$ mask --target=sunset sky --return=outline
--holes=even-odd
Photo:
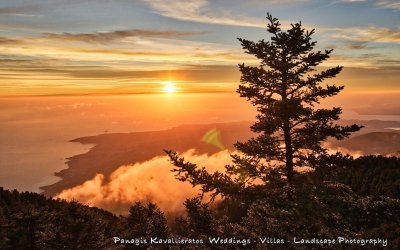
[[[240,0],[217,0],[213,1],[201,0],[172,1],[164,0],[6,0],[0,2],[0,96],[87,94],[117,94],[174,92],[191,93],[214,92],[232,92],[238,84],[240,75],[237,67],[238,63],[258,63],[251,56],[244,54],[236,37],[242,37],[250,40],[269,39],[265,31],[267,11],[282,21],[284,29],[291,23],[301,20],[306,28],[316,28],[314,39],[318,41],[318,49],[335,48],[333,56],[324,66],[344,65],[345,70],[336,81],[346,85],[348,93],[359,92],[400,93],[400,2],[392,0]]]

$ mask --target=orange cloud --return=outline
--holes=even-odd
[[[171,38],[176,38],[188,36],[207,34],[208,32],[179,31],[171,30],[172,31],[155,30],[131,29],[133,30],[119,30],[108,32],[81,33],[71,34],[73,33],[63,33],[59,34],[53,33],[44,33],[41,37],[48,39],[55,39],[65,41],[79,41],[91,43],[107,43],[119,39],[130,37],[148,37]]]
[[[156,203],[163,211],[170,212],[175,212],[184,211],[183,203],[186,198],[195,196],[199,193],[199,188],[194,188],[188,183],[179,181],[175,179],[174,175],[171,171],[173,167],[169,161],[167,156],[159,156],[144,162],[120,167],[111,174],[107,182],[106,177],[101,174],[96,175],[94,178],[76,187],[62,191],[56,198],[71,200],[76,200],[82,203],[92,206],[100,207],[118,213],[126,213],[129,207],[136,201],[151,201]],[[218,170],[223,170],[225,165],[231,163],[230,153],[226,150],[210,155],[205,154],[197,155],[193,149],[180,154],[180,155],[201,166],[205,166],[209,172],[214,172]]]

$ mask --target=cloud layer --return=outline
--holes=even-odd
[[[258,27],[262,28],[265,27],[263,19],[259,17],[259,19],[251,17],[236,13],[233,13],[227,10],[218,13],[214,13],[210,7],[208,0],[191,0],[187,1],[161,0],[144,0],[153,10],[155,12],[163,16],[179,20],[199,22],[227,25],[242,26]]]
[[[159,156],[144,162],[125,166],[122,166],[112,173],[107,181],[103,175],[99,174],[92,179],[80,185],[70,189],[65,190],[56,197],[68,200],[76,200],[82,203],[106,209],[118,213],[126,213],[128,209],[134,202],[139,201],[145,202],[150,201],[155,202],[164,211],[168,213],[183,211],[183,203],[186,198],[192,197],[198,194],[198,189],[192,187],[189,183],[178,182],[171,171],[173,167],[169,162],[167,156]],[[226,150],[212,155],[203,154],[198,156],[193,149],[180,154],[184,157],[192,162],[206,167],[209,172],[214,172],[217,170],[223,170],[225,165],[231,163],[230,153]]]
[[[135,29],[130,30],[119,30],[108,32],[81,33],[63,33],[59,34],[55,33],[44,33],[41,37],[48,39],[53,39],[65,41],[78,41],[92,43],[108,43],[117,40],[129,37],[147,37],[170,38],[178,38],[187,36],[200,35],[208,33],[206,32],[199,32],[187,31],[189,32],[182,31],[178,31],[170,30],[172,31],[160,30],[151,30]]]
[[[398,1],[380,0],[347,0],[327,1],[305,0],[256,0],[242,1],[238,0],[222,1],[199,0],[177,1],[170,0],[112,1],[67,1],[63,0],[51,1],[32,0],[27,3],[23,1],[0,2],[0,79],[0,95],[45,94],[67,94],[76,93],[89,94],[114,93],[119,89],[132,88],[134,83],[139,83],[138,92],[152,93],[151,89],[142,90],[144,83],[157,84],[164,81],[185,79],[187,85],[210,85],[209,92],[219,92],[220,87],[228,82],[233,84],[223,91],[232,90],[239,80],[237,76],[233,81],[231,75],[219,70],[221,66],[235,66],[239,63],[254,64],[259,63],[254,57],[244,53],[236,37],[242,37],[250,40],[269,39],[269,35],[265,33],[266,22],[265,17],[266,11],[271,11],[281,22],[284,29],[289,28],[291,23],[301,19],[306,29],[317,28],[314,39],[318,41],[318,49],[336,48],[333,56],[325,66],[338,66],[384,70],[389,68],[393,70],[400,70],[399,56],[400,32],[396,23],[397,17],[392,14],[399,8]],[[197,79],[188,77],[192,72],[183,72],[189,67],[200,71],[203,66],[216,67],[206,80],[196,83]],[[159,71],[179,71],[182,73],[175,79],[164,75],[160,76]],[[308,12],[312,9],[320,11],[321,15],[310,17]],[[385,78],[383,85],[397,86],[393,80]],[[382,82],[375,82],[375,88],[380,88]],[[213,79],[220,78],[225,74],[226,79],[222,81]],[[367,83],[371,79],[360,75]],[[371,13],[372,17],[367,17],[362,13]],[[44,84],[53,88],[41,88]],[[191,88],[188,92],[195,92],[195,88]]]
[[[72,188],[64,190],[54,198],[69,200],[75,200],[88,205],[102,208],[120,214],[125,214],[133,203],[137,201],[146,202],[150,201],[155,203],[164,211],[168,214],[183,212],[184,210],[183,202],[188,198],[193,197],[199,194],[199,189],[196,187],[192,187],[189,183],[176,180],[172,171],[173,166],[169,161],[167,156],[158,156],[144,162],[119,167],[108,177],[98,173],[93,179],[87,181],[82,184]],[[179,155],[201,167],[205,167],[210,172],[218,171],[225,172],[225,166],[232,163],[229,150],[226,150],[210,155],[206,154],[196,154],[195,150],[191,149]],[[333,148],[328,151],[334,153],[339,152],[352,155],[356,157],[363,155],[363,151],[353,151],[343,148]],[[331,147],[328,142],[324,146]]]

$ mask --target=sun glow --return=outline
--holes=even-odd
[[[168,93],[172,93],[176,92],[176,87],[175,87],[173,82],[169,81],[165,83],[164,92]]]

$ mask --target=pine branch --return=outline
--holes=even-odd
[[[186,162],[184,158],[179,157],[177,153],[173,151],[169,150],[163,150],[169,156],[171,163],[176,167],[170,171],[174,172],[177,179],[183,182],[188,182],[193,186],[200,186],[202,192],[207,193],[212,193],[216,195],[220,194],[225,196],[232,195],[241,191],[243,187],[237,183],[233,182],[229,175],[217,172],[210,174],[206,171],[205,167],[200,168],[195,164],[188,162]]]

